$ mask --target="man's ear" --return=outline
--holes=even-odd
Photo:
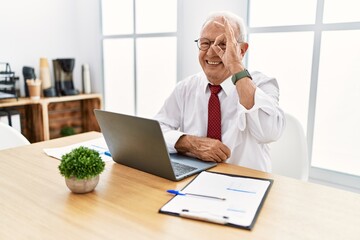
[[[247,51],[249,46],[247,42],[243,42],[242,44],[241,42],[241,47],[240,48],[242,57],[243,56],[244,58],[244,56]]]

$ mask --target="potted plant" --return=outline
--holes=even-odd
[[[60,165],[59,166],[60,174],[64,176],[66,184],[71,191],[75,193],[85,193],[93,191],[97,185],[99,180],[99,174],[102,173],[105,167],[105,164],[102,160],[98,151],[85,147],[81,146],[74,149],[70,152],[62,156]]]
[[[67,136],[74,135],[75,133],[75,129],[73,127],[69,126],[66,126],[62,128],[60,132],[60,135],[64,137]]]

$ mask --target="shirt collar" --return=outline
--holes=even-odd
[[[222,88],[222,89],[226,95],[227,96],[229,96],[231,92],[234,88],[234,86],[231,80],[231,76],[225,80],[220,84]],[[210,91],[208,87],[209,81],[207,79],[205,74],[204,73],[204,77],[203,86],[202,87],[205,93],[208,91]]]

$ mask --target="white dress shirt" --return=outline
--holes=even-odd
[[[221,105],[221,119],[222,141],[231,151],[231,157],[226,162],[267,172],[271,172],[271,164],[268,143],[276,140],[281,136],[285,123],[283,111],[278,107],[279,91],[278,84],[275,78],[270,78],[258,72],[252,72],[252,77],[253,81],[257,87],[255,93],[255,104],[252,108],[248,110],[240,104],[237,91],[230,78],[226,79],[221,85],[222,89],[218,95]],[[210,96],[209,83],[204,73],[200,72],[185,79],[179,82],[155,118],[160,122],[166,143],[170,153],[176,152],[175,145],[179,138],[185,134],[203,137],[207,137],[208,101]]]

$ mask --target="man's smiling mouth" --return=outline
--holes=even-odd
[[[206,63],[210,65],[217,65],[223,63],[220,61],[210,61],[206,60]]]

